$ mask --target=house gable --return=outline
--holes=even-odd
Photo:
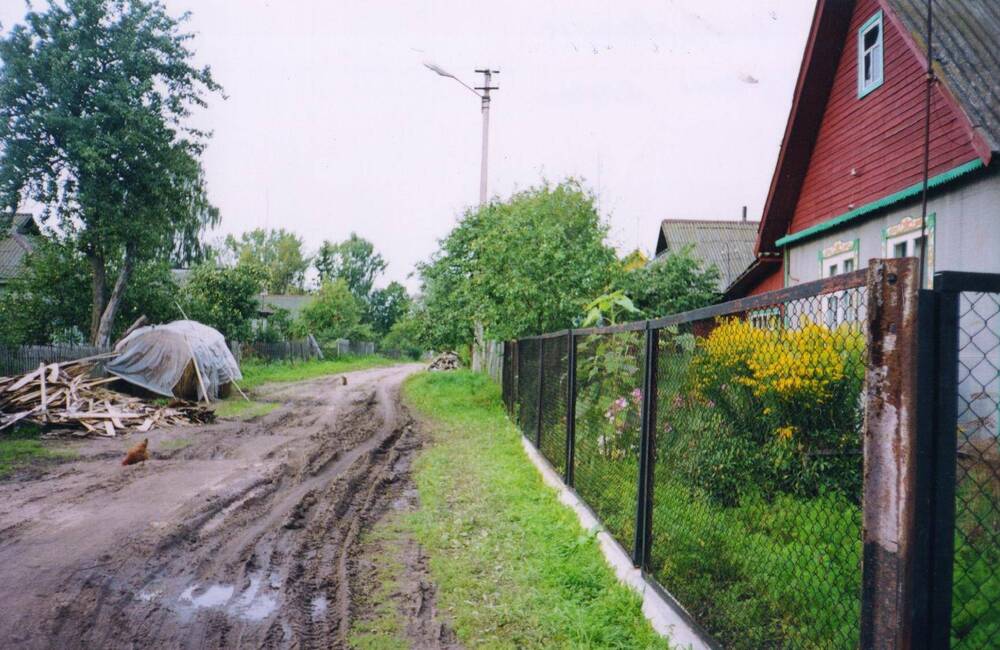
[[[925,98],[925,65],[911,39],[892,11],[877,0],[859,0],[855,4],[823,116],[786,234],[794,234],[853,211],[919,183],[923,174]],[[968,119],[943,86],[937,83],[932,93],[930,174],[933,178],[980,159]],[[883,80],[878,87],[860,97],[858,89],[858,42],[863,26],[880,12],[883,17]]]

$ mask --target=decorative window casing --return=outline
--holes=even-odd
[[[898,223],[888,227],[882,231],[882,256],[887,258],[914,257],[920,258],[922,254],[926,254],[924,265],[924,286],[929,286],[934,272],[934,245],[936,221],[936,214],[930,214],[927,218],[926,243],[923,238],[924,233],[923,222],[920,217],[905,217]]]
[[[855,239],[850,241],[838,241],[819,251],[820,277],[826,278],[854,271],[859,268],[860,239]],[[841,324],[857,322],[859,313],[856,292],[834,292],[825,296],[822,308],[824,324],[833,329]]]
[[[884,35],[882,10],[878,10],[859,30],[857,35],[858,45],[858,54],[857,81],[858,97],[862,98],[882,85],[884,79],[883,60],[883,47]]]

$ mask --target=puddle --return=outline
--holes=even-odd
[[[313,598],[311,602],[311,612],[313,621],[318,621],[325,615],[328,608],[328,601],[325,595],[321,595]]]
[[[195,608],[218,607],[224,605],[232,597],[234,590],[233,586],[217,585],[212,585],[206,588],[200,588],[193,585],[184,590],[179,599],[191,603]]]
[[[268,593],[260,593],[261,581],[259,577],[251,577],[249,586],[239,597],[230,609],[232,613],[246,620],[255,621],[263,620],[272,614],[277,607],[277,599]]]

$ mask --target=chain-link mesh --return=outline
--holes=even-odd
[[[1000,448],[998,444],[998,430],[1000,391],[1000,293],[961,293],[959,300],[958,405],[956,484],[955,489],[955,522],[951,638],[952,648],[994,648],[1000,646],[1000,506]]]
[[[536,339],[524,339],[518,342],[518,407],[517,418],[520,429],[524,435],[534,442],[537,423],[538,379],[540,341]]]
[[[613,334],[596,334],[578,337],[576,364],[577,390],[575,422],[574,487],[617,540],[628,550],[634,545],[644,359],[644,331],[633,331]]]
[[[783,303],[736,316],[687,323],[659,330],[651,559],[650,571],[725,648],[855,648],[859,641],[861,562],[862,400],[865,368],[865,291],[863,286]]]
[[[539,450],[559,474],[564,476],[566,459],[567,414],[566,405],[568,385],[568,335],[542,339],[543,355],[543,369],[541,429],[539,445]]]

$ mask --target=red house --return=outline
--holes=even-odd
[[[793,98],[792,106],[756,240],[754,262],[726,289],[726,300],[862,268],[870,258],[925,255],[926,281],[936,269],[1000,272],[1000,176],[993,155],[1000,150],[1000,2],[996,0],[935,0],[934,7],[933,57],[935,78],[931,91],[929,195],[926,230],[921,219],[926,95],[926,0],[818,0]]]

